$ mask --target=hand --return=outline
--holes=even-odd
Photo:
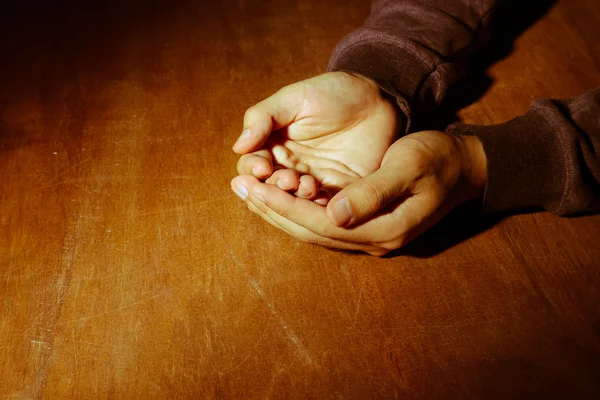
[[[247,110],[244,119],[244,132],[232,149],[242,156],[238,163],[238,174],[247,174],[277,185],[284,190],[293,191],[300,197],[311,199],[316,198],[318,185],[328,188],[330,192],[336,192],[350,183],[375,171],[379,166],[386,151],[396,138],[401,120],[392,103],[383,97],[378,86],[368,79],[342,72],[332,72],[288,86]],[[320,198],[321,204],[326,204],[327,198]],[[274,171],[279,166],[286,168]]]
[[[475,136],[455,136],[434,130],[411,134],[398,140],[389,148],[378,170],[343,189],[324,207],[307,200],[296,197],[274,186],[262,183],[252,176],[239,176],[232,181],[232,188],[243,198],[251,210],[273,225],[304,241],[334,248],[364,251],[373,255],[384,255],[390,251],[401,247],[436,223],[459,203],[482,196],[487,180],[486,161],[481,142]]]

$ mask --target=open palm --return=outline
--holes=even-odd
[[[333,72],[287,86],[268,98],[248,109],[244,118],[245,132],[234,146],[234,151],[243,155],[238,164],[239,175],[249,174],[306,198],[316,198],[318,186],[336,191],[378,169],[385,153],[396,138],[400,121],[393,104],[383,97],[377,85],[368,79],[342,72]]]

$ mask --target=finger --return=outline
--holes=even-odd
[[[391,250],[373,243],[349,241],[324,236],[314,232],[302,225],[286,218],[268,207],[267,203],[258,198],[254,194],[257,187],[268,189],[270,195],[277,194],[282,195],[290,199],[296,199],[302,202],[302,204],[311,204],[321,209],[325,207],[318,206],[308,200],[296,198],[288,193],[274,186],[262,183],[252,176],[246,175],[237,177],[232,180],[232,188],[244,201],[250,210],[260,216],[272,225],[303,241],[314,244],[337,249],[363,251],[376,256],[383,256]],[[327,223],[325,214],[323,213],[320,218]],[[296,218],[297,214],[291,213],[290,215]],[[305,212],[301,208],[298,213]],[[272,203],[277,205],[277,201]],[[342,229],[333,227],[341,231]]]
[[[351,184],[342,190],[332,198],[327,207],[327,216],[334,225],[341,227],[353,225],[370,217],[381,210],[391,202],[406,194],[416,179],[410,168],[400,168],[396,165],[385,165],[373,173]]]
[[[295,191],[298,189],[300,182],[300,178],[298,172],[292,169],[282,169],[274,172],[266,181],[267,184],[274,185],[285,191]]]
[[[298,197],[311,200],[317,196],[318,192],[319,185],[317,181],[313,176],[309,175],[304,175],[300,177],[300,183],[298,188],[295,194]]]
[[[278,229],[283,231],[291,236],[298,238],[297,236],[298,234],[297,232],[290,230],[291,226],[283,225],[279,225],[273,221],[271,217],[257,208],[250,200],[246,200],[247,206],[249,210],[260,217],[272,226]]]
[[[266,150],[260,150],[262,151],[255,152],[251,154],[247,154],[240,157],[237,166],[237,170],[240,175],[253,175],[259,179],[264,180],[272,174],[274,169],[272,163],[270,153]]]
[[[328,203],[332,197],[331,193],[328,190],[321,188],[318,192],[314,200],[314,202],[322,206],[327,206]]]
[[[320,236],[343,241],[366,244],[364,243],[372,244],[374,237],[374,233],[378,233],[377,229],[373,229],[373,225],[367,227],[363,226],[358,226],[350,230],[334,226],[328,219],[326,213],[326,208],[317,204],[312,201],[296,197],[291,194],[281,190],[274,186],[258,182],[248,186],[252,202],[261,210],[271,209],[275,213],[292,222],[299,225]]]
[[[347,186],[361,178],[361,176],[340,162],[334,159],[329,159],[327,152],[322,152],[322,154],[312,155],[305,154],[304,146],[292,141],[286,141],[283,145],[279,144],[272,147],[273,156],[277,163],[285,165],[289,168],[293,168],[300,171],[303,174],[309,174],[313,176],[323,185],[341,189]],[[301,160],[294,158],[293,154],[302,154]]]
[[[244,130],[236,143],[234,144],[233,149],[237,154],[244,154],[255,150],[261,147],[266,141],[271,133],[292,123],[299,112],[302,106],[304,98],[304,92],[300,83],[297,83],[283,88],[271,96],[248,109],[245,114],[244,119]]]
[[[377,245],[348,242],[343,241],[320,236],[299,225],[292,222],[284,218],[268,208],[262,207],[262,210],[257,207],[255,203],[264,205],[264,203],[253,201],[253,196],[251,191],[246,201],[249,210],[256,214],[271,225],[276,228],[283,231],[292,236],[307,243],[321,246],[333,249],[337,249],[351,251],[362,251],[377,256],[383,256],[390,251]]]
[[[276,227],[299,239],[316,244],[325,245],[326,242],[333,244],[324,238],[320,239],[318,235],[299,225],[280,216],[268,208],[265,203],[258,199],[253,194],[253,188],[258,185],[269,187],[274,193],[278,193],[295,198],[286,192],[272,185],[262,183],[254,177],[250,175],[242,175],[234,178],[231,182],[232,189],[247,205],[249,209]],[[335,248],[346,248],[340,242]],[[280,218],[276,223],[273,218]],[[358,249],[355,244],[353,248]],[[309,203],[311,201],[303,200]]]

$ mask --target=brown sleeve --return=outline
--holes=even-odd
[[[534,206],[539,206],[560,215],[600,209],[600,88],[573,99],[561,100],[539,100],[534,102],[527,114],[502,124],[490,126],[479,126],[456,124],[449,128],[449,132],[459,134],[474,134],[481,140],[486,154],[488,173],[488,181],[483,204],[485,211],[492,212]]]
[[[331,57],[328,70],[352,72],[373,79],[382,89],[396,97],[399,107],[408,119],[406,130],[410,131],[410,121],[434,109],[444,98],[450,86],[464,75],[464,65],[471,54],[486,41],[493,13],[503,0],[374,0],[371,14],[364,26],[350,34],[337,45]],[[458,124],[449,129],[457,134],[476,134],[483,143],[488,165],[488,183],[484,200],[484,210],[491,212],[539,205],[560,215],[600,209],[600,90],[595,90],[578,98],[569,100],[541,100],[533,104],[528,114],[503,124],[492,126],[473,126]]]
[[[475,49],[485,42],[487,29],[490,22],[492,11],[501,0],[374,0],[371,14],[363,26],[346,37],[335,47],[327,70],[352,72],[373,79],[382,89],[396,97],[401,110],[407,117],[407,131],[409,131],[411,120],[430,111],[440,104],[451,85],[464,75],[463,65]]]

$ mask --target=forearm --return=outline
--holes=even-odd
[[[573,99],[561,100],[539,100],[534,103],[527,114],[505,123],[491,126],[481,126],[454,124],[448,131],[455,134],[474,135],[481,141],[485,155],[487,183],[483,204],[484,210],[490,212],[538,206],[560,215],[600,209],[600,88]]]
[[[432,110],[443,100],[450,86],[465,74],[465,64],[469,57],[487,38],[487,30],[493,10],[500,0],[375,0],[370,16],[363,27],[353,32],[341,41],[333,52],[328,69],[352,72],[371,78],[379,84],[381,88],[396,97],[399,107],[408,119],[407,131],[411,120]]]

